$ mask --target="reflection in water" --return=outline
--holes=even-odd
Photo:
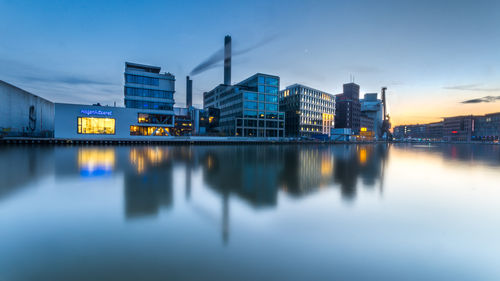
[[[132,148],[130,151],[130,164],[135,167],[135,171],[125,173],[124,185],[125,193],[125,213],[127,218],[131,218],[152,215],[157,215],[160,208],[164,208],[171,207],[173,203],[172,178],[172,166],[168,151],[157,147],[143,147],[139,148]]]
[[[54,169],[54,163],[53,159],[54,155],[54,150],[52,147],[46,148],[35,148],[31,146],[0,146],[0,177],[1,181],[0,188],[0,200],[26,187],[29,183],[52,173]]]
[[[351,280],[351,273],[358,277],[359,260],[363,259],[363,269],[376,275],[378,280],[402,280],[383,275],[396,267],[415,280],[458,280],[450,277],[464,276],[459,268],[470,274],[489,270],[484,276],[500,276],[496,266],[489,266],[487,261],[496,259],[499,229],[494,222],[498,211],[496,183],[499,179],[500,146],[482,145],[378,145],[275,145],[225,146],[0,146],[0,219],[0,272],[5,280],[73,280],[75,275],[82,280],[110,280],[101,272],[113,272],[121,280],[209,279],[218,280],[238,280],[243,274],[251,280],[261,279],[264,273],[274,280]],[[466,175],[471,163],[474,176]],[[351,204],[338,204],[338,199]],[[378,193],[384,192],[383,201]]]
[[[115,164],[115,150],[112,148],[100,149],[90,148],[85,149],[80,149],[78,152],[78,164],[80,171],[81,176],[85,177],[89,177],[105,175],[109,175],[113,171]]]

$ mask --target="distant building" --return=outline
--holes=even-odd
[[[487,114],[483,116],[478,116],[474,117],[474,125],[475,129],[472,135],[472,140],[477,141],[499,141],[500,137],[500,113],[493,113],[491,114]]]
[[[160,73],[161,69],[160,67],[139,64],[126,62],[125,67],[124,103],[126,108],[140,109],[139,120],[143,125],[136,127],[138,135],[149,131],[148,126],[161,127],[156,133],[158,134],[169,135],[169,128],[174,127],[174,110],[175,76],[169,73]]]
[[[381,127],[382,129],[383,115],[383,107],[382,100],[377,99],[377,93],[368,93],[364,95],[364,99],[360,99],[361,107],[361,114],[367,116],[373,120],[373,126],[369,128],[374,134],[374,139],[380,139],[382,136]],[[360,126],[363,127],[363,125]]]
[[[443,139],[446,141],[462,141],[466,142],[472,140],[472,136],[474,132],[474,119],[472,115],[462,116],[450,117],[444,118],[443,125]]]
[[[288,87],[280,92],[280,111],[285,113],[285,135],[288,137],[310,137],[319,134],[324,134],[330,136],[331,130],[334,126],[335,108],[335,97],[331,94],[299,84],[295,84]]]
[[[220,109],[220,119],[219,123],[221,132],[229,136],[258,137],[284,137],[284,114],[279,112],[278,101],[279,77],[265,74],[258,73],[235,85],[230,85],[222,84],[210,91],[204,93],[204,108],[206,109],[211,107]]]
[[[433,122],[435,123],[431,123],[427,124],[426,128],[427,134],[426,138],[435,141],[444,139],[443,138],[443,122]]]
[[[360,118],[360,129],[359,136],[360,140],[373,140],[375,139],[374,124],[374,119],[366,114],[365,113],[361,113]]]
[[[360,131],[360,124],[361,106],[359,98],[359,85],[352,83],[348,83],[343,85],[344,93],[336,95],[336,105],[335,124],[335,128],[350,128],[355,135],[358,135]]]

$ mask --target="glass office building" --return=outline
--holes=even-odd
[[[258,73],[235,85],[226,85],[222,84],[210,91],[204,93],[204,108],[220,108],[220,118],[219,125],[221,131],[230,136],[257,137],[283,137],[285,123],[284,118],[284,114],[279,112],[279,103],[278,99],[279,85],[279,77],[275,76]]]
[[[285,112],[285,135],[288,137],[310,137],[314,135],[330,135],[331,128],[334,128],[335,108],[335,100],[334,96],[328,93],[299,84],[295,84],[288,87],[284,90],[280,92],[280,111]]]
[[[124,77],[125,81],[124,92],[124,102],[126,108],[141,109],[136,119],[140,125],[130,126],[130,135],[164,136],[169,135],[170,128],[174,126],[174,110],[175,76],[169,73],[160,73],[161,69],[160,67],[139,64],[126,62]]]

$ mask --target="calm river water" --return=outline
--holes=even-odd
[[[500,280],[500,146],[476,145],[302,145],[251,146],[72,146],[64,147],[0,146],[0,281],[51,280],[496,280]]]

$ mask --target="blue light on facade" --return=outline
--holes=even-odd
[[[80,113],[82,114],[89,115],[97,115],[106,116],[110,116],[112,115],[112,111],[93,110],[86,109],[81,109]]]

